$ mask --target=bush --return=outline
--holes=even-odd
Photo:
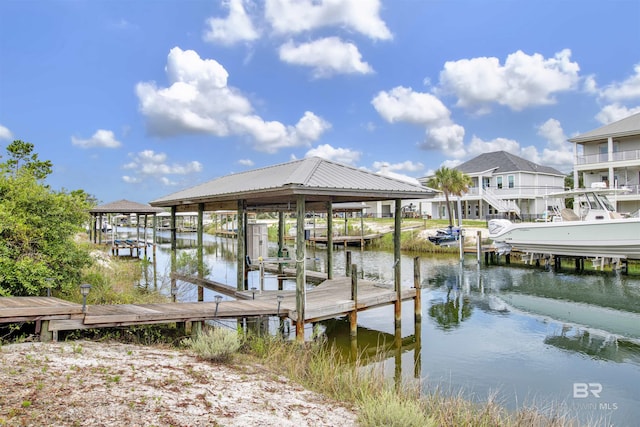
[[[207,360],[219,363],[229,362],[235,353],[239,350],[241,344],[237,331],[221,328],[204,329],[199,335],[194,338],[185,339],[184,344],[188,347],[200,357]]]
[[[378,396],[363,400],[360,405],[360,415],[358,420],[360,425],[364,427],[372,426],[407,427],[430,427],[438,425],[433,419],[426,415],[424,410],[420,405],[420,400],[410,398],[387,388],[382,391]]]

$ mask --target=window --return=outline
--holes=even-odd
[[[515,179],[513,175],[509,175],[511,176],[508,176],[508,188],[512,189],[513,187],[514,189],[514,181]]]
[[[502,189],[503,187],[503,180],[501,176],[500,176],[496,178],[497,182],[497,187],[498,189]]]

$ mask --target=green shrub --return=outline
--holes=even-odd
[[[427,415],[422,407],[420,399],[413,399],[406,396],[393,390],[387,388],[376,396],[371,396],[360,403],[359,424],[364,427],[384,426],[393,427],[429,427],[437,425],[433,419]]]
[[[235,353],[239,350],[241,343],[238,334],[235,330],[231,330],[222,328],[213,328],[211,329],[206,329],[196,337],[184,340],[184,344],[188,347],[200,357],[204,359],[219,363],[229,362]]]

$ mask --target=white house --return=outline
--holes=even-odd
[[[491,215],[515,216],[527,220],[538,218],[543,216],[547,210],[547,202],[544,196],[550,193],[564,190],[565,174],[551,167],[543,166],[504,151],[499,151],[482,154],[454,168],[471,177],[472,181],[469,191],[462,196],[461,201],[463,218],[472,219],[484,219]],[[441,219],[447,218],[447,213],[444,195],[440,195],[431,200],[432,210],[430,214],[432,218]],[[425,186],[430,177],[420,178],[421,183]],[[450,197],[452,202],[457,201],[457,196]]]
[[[583,179],[583,185],[588,188],[595,183],[613,188],[626,188],[630,190],[627,194],[616,196],[617,211],[637,215],[640,208],[640,112],[623,119],[569,139],[574,144],[574,184],[578,185],[580,174]]]

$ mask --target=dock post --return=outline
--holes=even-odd
[[[421,288],[420,257],[414,257],[414,287],[416,292],[414,300],[414,319],[416,323],[421,322],[422,317],[421,294]]]
[[[37,321],[36,324],[36,330],[38,330],[39,328],[40,340],[42,342],[50,342],[54,340],[54,338],[53,334],[49,329],[49,322],[48,320],[44,320],[42,321]],[[57,341],[57,336],[56,339]]]
[[[297,316],[296,323],[296,340],[300,343],[304,343],[305,338],[304,333],[306,296],[305,269],[305,242],[304,238],[305,200],[305,195],[298,195],[296,202],[296,222],[297,226],[295,264],[296,262],[296,312]]]
[[[346,268],[345,275],[348,277],[351,273],[351,266],[352,260],[351,251],[346,251],[345,254],[346,259],[345,262]]]
[[[203,280],[204,276],[204,259],[203,248],[204,220],[203,222],[204,214],[204,203],[199,203],[198,206],[197,229],[197,248],[198,278]],[[199,284],[197,289],[198,295],[197,293],[198,302],[204,302],[204,289],[202,285],[203,284]]]
[[[358,355],[353,352],[357,353],[357,288],[358,277],[357,276],[357,265],[353,264],[351,272],[351,298],[354,304],[353,310],[349,313],[350,329],[350,339],[352,356],[355,358]]]
[[[414,257],[414,287],[416,292],[414,300],[414,336],[416,345],[414,351],[414,378],[420,378],[421,374],[421,325],[422,315],[421,292],[421,286],[420,257]]]
[[[326,204],[327,218],[327,266],[326,264],[327,271],[327,277],[329,280],[333,279],[333,215],[333,209],[332,202],[328,201]]]
[[[241,199],[237,201],[237,245],[236,261],[237,265],[236,278],[236,285],[238,291],[246,290],[245,274],[246,268],[246,263],[245,256],[246,258],[245,237],[245,224],[243,221],[246,208],[246,201]]]
[[[482,243],[482,235],[481,231],[477,231],[476,244],[477,260],[477,264],[481,264]]]
[[[284,212],[280,211],[278,214],[278,255],[277,253],[278,258],[283,257],[285,227],[285,223]],[[278,285],[278,290],[283,290],[283,281],[282,277],[284,272],[283,264],[279,262],[277,267]]]
[[[396,335],[400,334],[401,324],[402,291],[401,286],[401,217],[402,213],[401,208],[401,199],[396,199],[394,203],[395,204],[394,221],[394,283],[396,294],[396,300],[394,304],[394,324],[396,332]]]
[[[177,295],[177,282],[175,276],[176,271],[177,273],[177,243],[176,216],[177,210],[175,206],[172,206],[171,209],[170,221],[171,233],[171,264],[170,268],[171,272],[171,289],[172,301],[176,303]]]

